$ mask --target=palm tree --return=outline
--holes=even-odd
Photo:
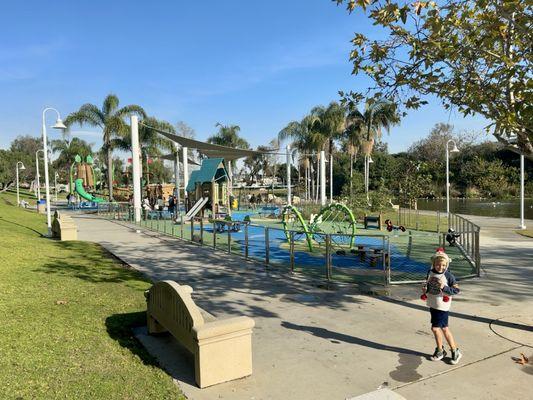
[[[320,134],[317,128],[319,121],[318,116],[310,114],[303,118],[300,122],[296,121],[292,121],[278,133],[278,141],[280,142],[291,137],[293,150],[303,155],[304,168],[306,168],[306,198],[310,197],[308,194],[310,188],[312,194],[313,192],[314,180],[311,178],[311,184],[309,186],[309,177],[311,177],[310,166],[309,156],[312,156],[318,152],[324,145],[324,136]],[[317,156],[317,182],[318,180],[318,166],[319,160]]]
[[[147,183],[149,183],[149,167],[148,160],[150,156],[155,157],[160,156],[163,150],[170,151],[174,151],[173,142],[165,138],[156,131],[161,130],[166,132],[175,133],[175,128],[168,122],[151,117],[145,117],[139,125],[139,145],[142,163],[146,167]],[[112,149],[119,149],[125,151],[131,151],[131,135],[112,139],[110,144]]]
[[[346,110],[343,106],[336,102],[331,102],[328,107],[318,106],[312,109],[311,114],[316,115],[319,121],[318,128],[320,134],[324,137],[324,141],[327,146],[328,147],[324,149],[328,152],[330,164],[330,201],[333,201],[333,184],[332,180],[333,174],[333,158],[334,144],[335,140],[340,139],[345,129]]]
[[[126,137],[129,132],[129,128],[124,119],[131,115],[137,115],[144,118],[146,116],[143,108],[137,105],[129,105],[119,109],[119,100],[116,95],[110,94],[105,98],[101,109],[94,105],[89,103],[82,105],[79,110],[68,115],[64,122],[67,127],[77,123],[82,126],[87,125],[103,129],[103,146],[104,150],[107,154],[107,172],[109,195],[109,200],[113,201],[113,176],[112,178],[113,149],[111,143],[114,138]]]
[[[348,115],[346,125],[347,129],[362,130],[357,135],[362,134],[363,138],[361,145],[365,158],[365,190],[368,196],[368,177],[369,157],[372,152],[375,140],[381,138],[383,128],[388,132],[391,126],[396,125],[399,121],[399,116],[397,112],[396,104],[388,100],[381,99],[373,102],[367,101],[365,105],[365,110],[363,114],[357,109],[351,110]]]
[[[230,147],[235,148],[246,149],[250,149],[249,143],[238,135],[240,128],[238,125],[225,125],[218,123],[214,126],[219,128],[219,131],[214,135],[208,138],[206,142],[210,143]]]
[[[346,126],[346,131],[345,129],[344,135],[346,143],[346,149],[350,157],[350,196],[354,195],[353,194],[353,166],[356,160],[357,155],[361,147],[362,141],[364,137],[364,130],[362,124],[358,123],[353,123]]]

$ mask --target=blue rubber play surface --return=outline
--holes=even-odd
[[[336,250],[336,244],[342,242],[342,237],[332,235],[333,248],[332,261],[332,266],[350,269],[368,269],[370,265],[368,258],[361,258],[358,253],[353,254],[344,247],[338,246]],[[269,228],[269,257],[270,263],[276,263],[288,265],[290,261],[290,255],[284,230]],[[396,271],[405,271],[419,273],[425,273],[428,268],[428,263],[419,262],[410,258],[397,246],[391,242],[390,247],[391,266]],[[265,230],[263,226],[249,225],[248,230],[248,254],[250,258],[265,260]],[[323,248],[312,253],[308,251],[294,251],[294,265],[301,267],[314,267],[323,269],[326,263]],[[361,236],[356,236],[354,247],[363,245],[369,255],[375,249],[382,249],[384,244],[383,237]],[[232,220],[242,222],[247,215],[251,216],[260,214],[261,210],[255,211],[237,211],[232,213]],[[244,228],[237,232],[231,232],[231,240],[240,244],[244,252],[245,237]],[[315,247],[323,242],[323,235],[317,234],[315,238]],[[305,245],[305,235],[295,239]],[[212,232],[212,227],[204,227],[205,232]],[[227,233],[217,233],[217,237],[224,237]],[[380,269],[382,265],[374,266],[373,269]]]

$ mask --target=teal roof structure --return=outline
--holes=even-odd
[[[227,179],[228,175],[225,166],[223,158],[207,158],[202,161],[201,168],[192,172],[190,176],[186,190],[189,192],[194,191],[197,183],[206,183],[223,178]]]

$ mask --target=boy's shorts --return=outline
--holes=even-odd
[[[443,328],[448,327],[448,319],[449,313],[448,311],[444,311],[432,308],[430,308],[431,319],[431,323],[432,327],[434,327]]]

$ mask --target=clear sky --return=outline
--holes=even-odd
[[[175,123],[181,119],[195,129],[197,138],[202,140],[216,132],[216,122],[239,125],[243,136],[254,146],[268,143],[290,120],[300,120],[312,107],[339,99],[338,90],[363,90],[368,83],[365,78],[352,76],[348,57],[354,32],[371,33],[376,31],[360,11],[351,15],[328,0],[215,1],[65,0],[27,0],[3,2],[0,17],[0,148],[6,147],[19,134],[40,135],[42,108],[53,105],[65,116],[87,102],[100,105],[109,92],[118,95],[122,105],[135,104],[142,105],[150,115]],[[436,122],[450,122],[458,129],[481,130],[486,123],[480,118],[465,119],[459,114],[446,112],[435,100],[430,105],[410,114],[384,138],[392,152],[405,150],[413,142],[425,136]],[[101,144],[100,135],[84,128],[73,133],[97,145]]]

